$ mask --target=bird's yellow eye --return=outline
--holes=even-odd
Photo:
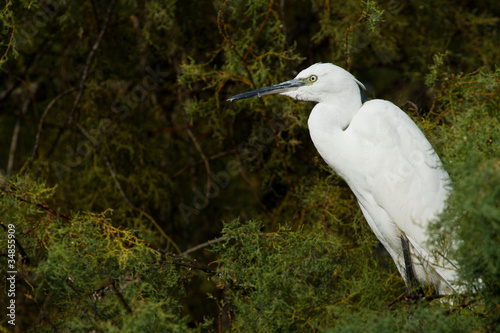
[[[318,77],[316,75],[312,75],[309,77],[309,81],[312,82],[313,82],[317,81]]]

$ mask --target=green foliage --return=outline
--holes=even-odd
[[[391,327],[404,331],[416,329],[437,332],[467,332],[482,325],[481,318],[471,310],[452,310],[445,304],[433,303],[393,304],[398,295],[387,291],[399,290],[397,279],[387,274],[374,257],[369,242],[364,242],[367,236],[364,231],[354,237],[359,243],[354,247],[334,242],[323,234],[301,230],[295,231],[283,226],[273,233],[261,233],[262,224],[254,221],[242,223],[237,220],[224,225],[225,242],[214,245],[213,249],[221,256],[219,260],[218,287],[225,291],[221,307],[229,304],[234,314],[232,329],[237,332],[313,332],[317,330],[327,332],[358,332],[362,331],[385,332]]]
[[[18,272],[17,293],[25,295],[26,299],[16,304],[18,308],[36,308],[35,304],[45,304],[39,312],[17,312],[17,325],[32,325],[51,332],[50,326],[40,325],[45,322],[65,331],[89,331],[97,329],[109,332],[136,332],[145,330],[159,332],[188,332],[187,322],[182,315],[182,307],[179,299],[183,294],[180,275],[169,259],[143,241],[135,233],[114,227],[106,214],[81,213],[70,217],[50,209],[45,202],[50,199],[54,190],[27,179],[12,182],[9,190],[1,192],[2,226],[14,225],[18,251],[21,255],[16,268]],[[6,244],[6,233],[1,234],[1,244]],[[2,268],[7,266],[6,257],[1,257]]]
[[[452,126],[440,130],[443,151],[442,156],[443,162],[453,181],[453,191],[449,200],[449,206],[442,219],[435,227],[443,235],[452,235],[461,241],[454,254],[462,268],[462,276],[469,284],[471,291],[479,292],[479,299],[484,301],[490,312],[492,322],[500,321],[500,272],[498,268],[500,264],[500,205],[500,157],[500,97],[499,93],[500,81],[500,70],[491,73],[480,71],[476,73],[447,76],[436,99],[443,111],[442,115],[451,122]]]
[[[2,4],[0,50],[2,75],[0,81],[0,223],[16,225],[18,244],[18,293],[20,331],[183,331],[196,330],[280,331],[387,331],[387,326],[399,331],[492,331],[499,316],[499,136],[499,2],[491,0],[457,5],[456,1],[297,1],[205,1],[45,1],[11,0]],[[461,274],[470,287],[468,299],[454,299],[455,308],[440,302],[408,303],[399,298],[406,289],[394,265],[365,222],[350,188],[319,158],[307,131],[307,120],[312,104],[275,96],[229,103],[225,99],[240,92],[291,79],[301,69],[317,62],[330,62],[346,67],[369,88],[368,96],[391,100],[409,113],[423,130],[441,156],[455,186],[447,210],[435,226],[436,243],[451,235],[459,241],[454,255],[463,269]],[[222,235],[228,237],[215,245],[216,252],[206,251],[206,242]],[[5,232],[1,231],[1,264],[6,259]],[[218,262],[218,276],[208,264]],[[251,222],[221,223],[238,219]]]
[[[481,318],[470,313],[470,311],[463,311],[451,312],[446,308],[435,305],[430,306],[422,304],[419,304],[410,308],[405,308],[394,311],[383,311],[360,314],[358,313],[350,314],[340,319],[341,323],[338,327],[321,330],[323,332],[346,332],[353,333],[362,331],[379,332],[394,332],[392,331],[404,332],[471,332],[481,326]]]
[[[383,15],[384,17],[384,11],[379,9],[377,6],[376,2],[372,1],[366,1],[365,3],[366,9],[365,7],[365,12],[369,19],[368,21],[368,25],[369,29],[373,32],[377,30],[377,23],[382,23],[384,20]]]

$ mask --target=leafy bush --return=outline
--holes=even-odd
[[[16,226],[17,330],[22,331],[304,331],[494,331],[500,322],[499,231],[499,26],[500,8],[498,0],[459,4],[451,0],[423,1],[237,1],[57,1],[18,0],[5,2],[0,13],[2,28],[1,48],[0,111],[0,244],[6,244],[9,223]],[[365,222],[350,188],[320,159],[307,132],[307,118],[313,105],[278,96],[229,103],[225,100],[236,93],[293,78],[297,72],[316,62],[331,62],[347,68],[368,87],[368,98],[385,98],[402,107],[422,129],[437,150],[455,186],[446,211],[433,227],[436,243],[451,236],[458,241],[454,253],[469,288],[465,296],[447,300],[406,300],[403,279]],[[5,267],[9,259],[7,247],[1,245],[1,264]],[[2,308],[9,297],[0,297]]]

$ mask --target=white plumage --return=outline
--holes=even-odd
[[[422,285],[432,285],[438,294],[449,294],[455,292],[456,266],[446,258],[444,250],[429,247],[427,226],[443,209],[449,192],[450,180],[433,148],[416,124],[400,109],[390,102],[377,99],[362,103],[360,89],[363,85],[348,72],[334,64],[318,63],[300,72],[295,79],[275,85],[236,95],[229,100],[234,100],[270,94],[281,94],[300,100],[317,102],[310,115],[308,125],[312,141],[322,157],[335,172],[345,180],[355,195],[369,225],[391,256],[408,286],[414,287],[414,278]]]

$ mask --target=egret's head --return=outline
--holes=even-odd
[[[253,97],[274,94],[281,94],[299,100],[321,102],[327,102],[338,98],[342,95],[351,94],[356,94],[360,97],[360,87],[364,90],[364,86],[351,74],[345,70],[339,67],[329,63],[317,63],[302,71],[292,80],[254,90],[239,94],[228,99],[228,101],[231,101]]]

